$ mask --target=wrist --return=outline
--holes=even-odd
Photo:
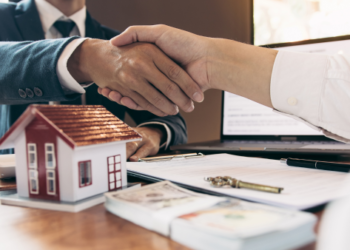
[[[232,85],[230,82],[233,77],[229,75],[233,73],[231,69],[236,62],[237,61],[236,57],[235,52],[231,53],[234,46],[230,43],[234,41],[218,38],[208,38],[207,63],[208,87],[215,89],[225,90],[225,86]]]
[[[87,39],[78,46],[75,50],[70,57],[68,61],[67,66],[69,72],[75,80],[79,83],[89,82],[93,81],[91,78],[90,74],[89,65],[90,60],[86,59],[90,56],[86,55],[90,52],[89,48],[93,42],[93,39]]]
[[[145,128],[152,130],[152,134],[153,132],[157,137],[158,139],[159,137],[159,145],[161,145],[165,142],[167,137],[166,138],[167,133],[164,127],[160,125],[147,125]]]
[[[209,74],[211,82],[210,83],[211,87],[214,88],[230,92],[244,97],[267,106],[272,107],[270,95],[270,86],[272,71],[275,59],[278,52],[274,50],[258,47],[226,39],[213,39],[213,48],[211,53],[212,55],[208,61]]]

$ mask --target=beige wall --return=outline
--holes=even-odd
[[[121,31],[131,25],[138,25],[165,24],[190,31],[205,36],[227,38],[249,43],[251,39],[251,7],[250,0],[87,0],[88,9],[94,18],[101,23],[110,27]],[[189,142],[196,142],[219,139],[220,135],[221,99],[221,91],[215,90],[210,90],[205,93],[205,101],[200,104],[196,104],[194,111],[190,114],[182,113],[186,120],[188,126]]]

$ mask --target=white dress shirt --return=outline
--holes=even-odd
[[[276,58],[273,69],[271,83],[271,98],[274,109],[278,112],[293,117],[322,132],[326,136],[350,144],[350,57],[343,55],[320,55],[283,51],[279,51]]]
[[[58,20],[71,20],[75,22],[76,26],[71,30],[70,36],[79,36],[83,38],[73,40],[71,43],[69,43],[63,51],[58,61],[56,71],[63,90],[67,94],[77,93],[84,94],[86,89],[83,89],[91,84],[82,85],[78,83],[72,76],[69,72],[67,67],[67,63],[70,57],[74,51],[82,42],[86,40],[85,35],[86,6],[69,17],[66,16],[59,10],[48,2],[44,0],[35,0],[36,6],[38,10],[44,33],[46,39],[53,39],[62,38],[61,33],[52,25]],[[150,125],[159,125],[164,127],[167,134],[166,141],[160,147],[167,149],[170,143],[171,139],[171,131],[168,126],[164,123],[158,122],[146,122],[138,125],[138,127]]]

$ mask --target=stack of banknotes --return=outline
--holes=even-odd
[[[196,249],[231,249],[267,250],[276,249],[293,249],[315,241],[314,227],[317,217],[309,213],[284,209],[233,199],[200,194],[182,188],[168,181],[164,181],[135,189],[106,193],[106,209],[112,213],[148,229],[155,231],[189,247]]]

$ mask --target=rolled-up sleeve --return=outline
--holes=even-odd
[[[290,52],[284,51],[279,51],[274,64],[271,81],[271,96],[273,107],[278,111],[296,117],[312,126],[319,128],[325,135],[334,139],[349,143],[350,137],[350,56],[336,55],[332,56]]]

